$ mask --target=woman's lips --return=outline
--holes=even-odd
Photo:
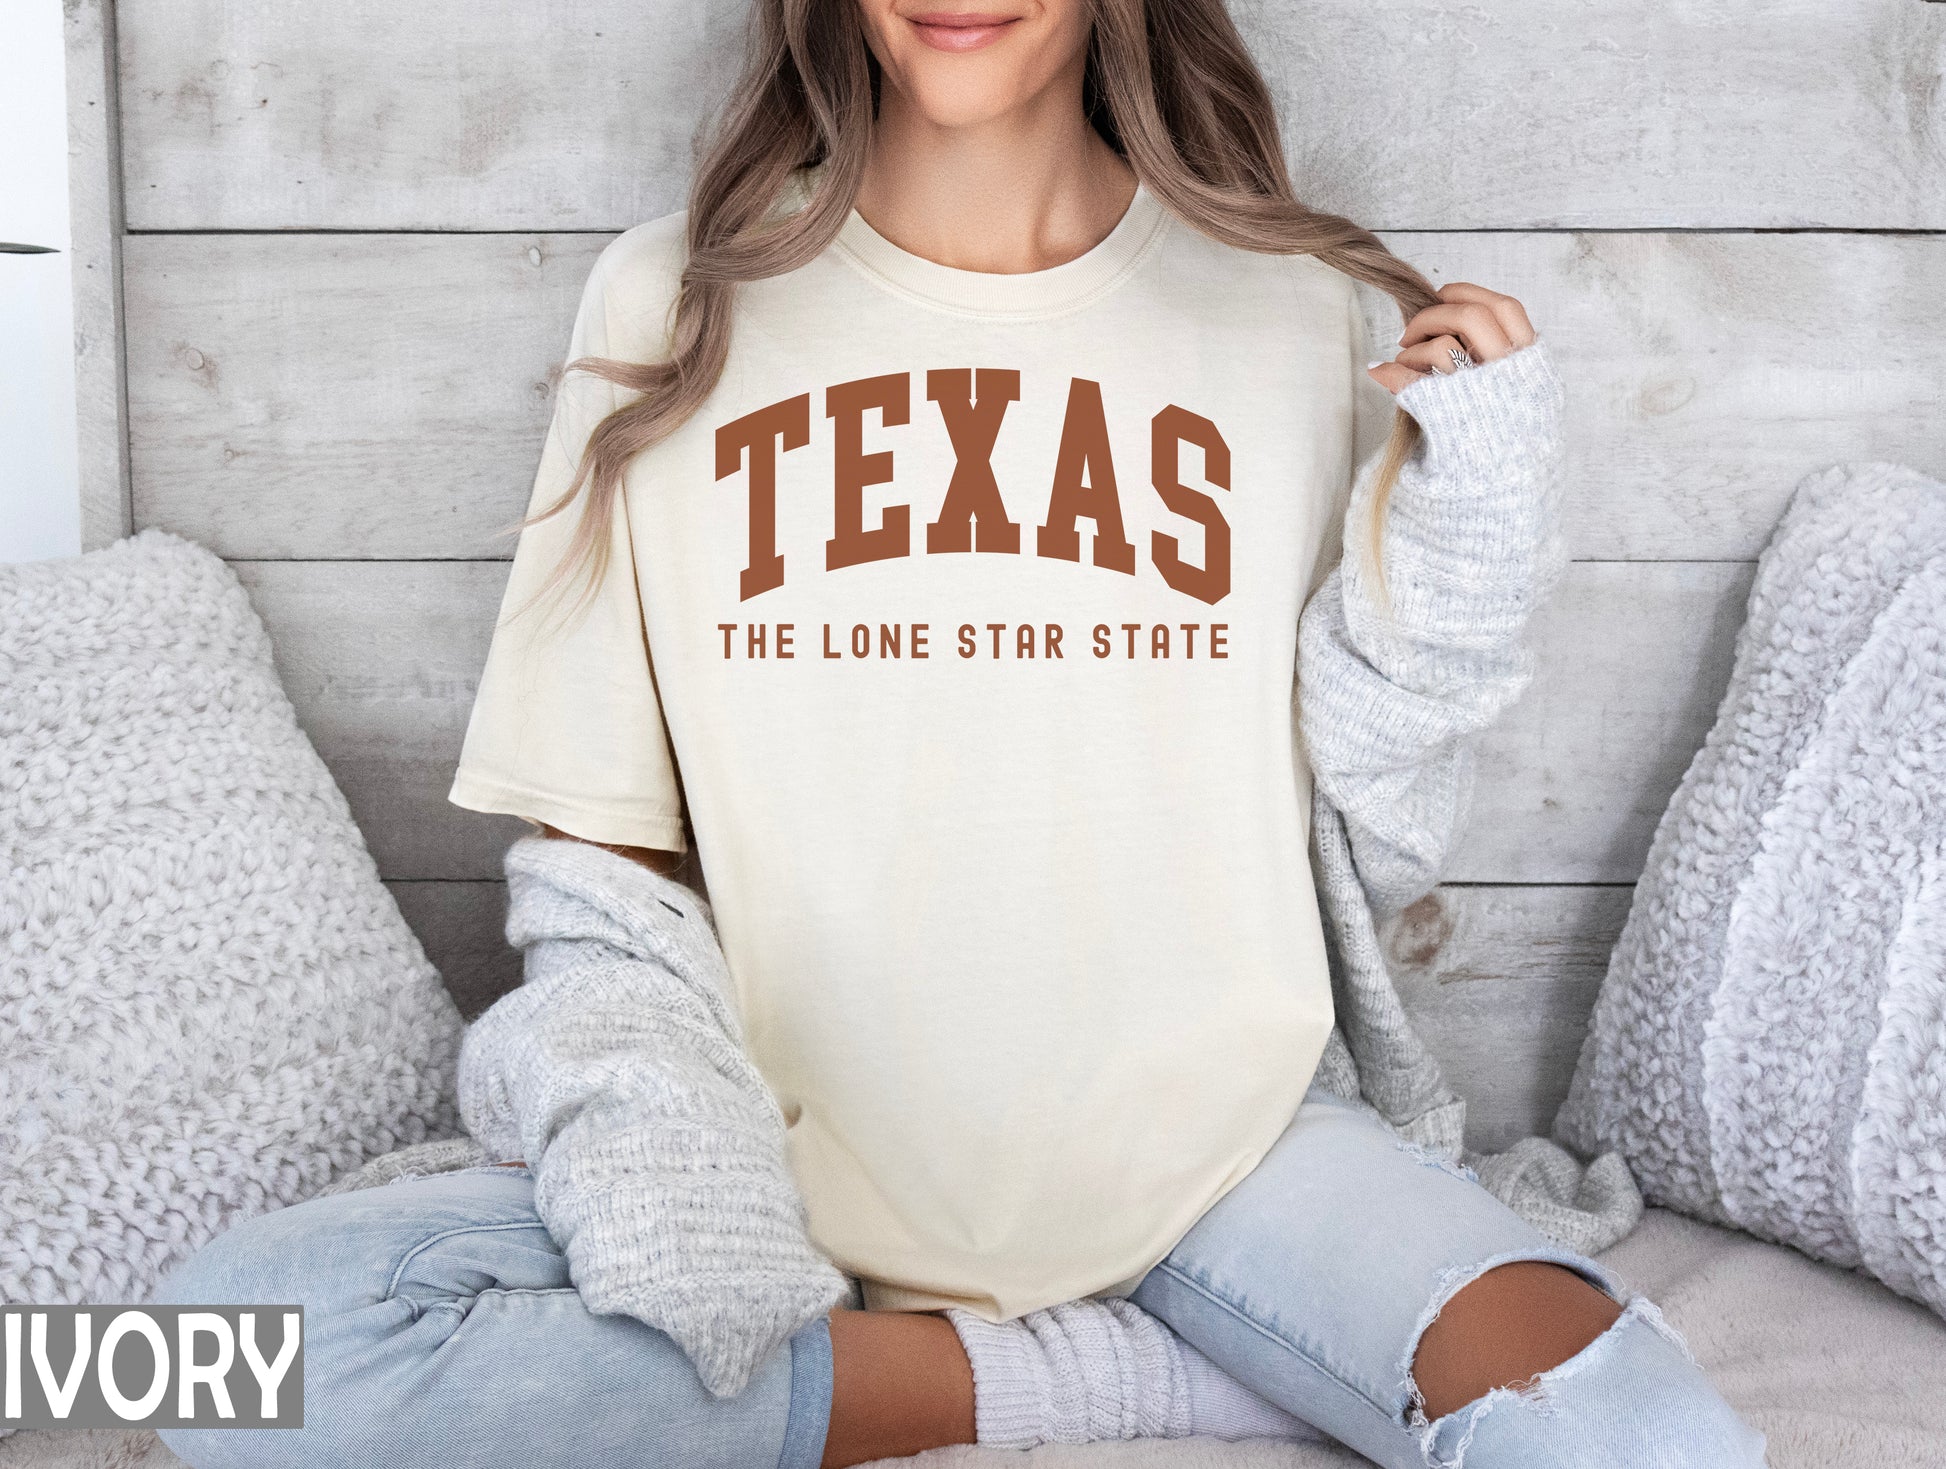
[[[999,39],[1018,18],[994,16],[973,13],[931,12],[906,18],[926,44],[943,51],[965,52],[979,49]]]

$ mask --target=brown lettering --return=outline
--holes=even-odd
[[[748,517],[749,559],[739,578],[739,600],[745,600],[784,584],[784,560],[776,545],[776,480],[778,444],[787,452],[809,443],[809,393],[774,403],[723,425],[715,432],[716,477],[719,481],[743,469],[747,453],[749,512]]]
[[[863,524],[863,489],[892,482],[893,454],[888,450],[865,454],[862,445],[865,411],[875,408],[881,411],[881,424],[889,429],[909,422],[909,372],[862,379],[833,386],[826,390],[827,416],[833,420],[834,533],[827,542],[826,566],[829,571],[876,560],[908,556],[911,550],[910,509],[906,504],[885,507],[879,526],[867,531]]]
[[[1017,370],[981,368],[977,374],[977,402],[973,369],[934,369],[927,373],[927,397],[938,405],[957,459],[938,518],[927,527],[927,552],[1019,552],[1019,526],[1009,519],[989,460],[1008,404],[1018,400],[1020,376]]]
[[[1071,380],[1046,522],[1037,530],[1037,551],[1040,556],[1080,562],[1079,517],[1095,521],[1092,553],[1093,565],[1133,575],[1137,553],[1126,537],[1099,382],[1076,378]]]
[[[1168,586],[1212,605],[1229,593],[1231,568],[1230,527],[1213,497],[1179,483],[1179,454],[1181,442],[1193,443],[1203,450],[1205,480],[1219,488],[1230,488],[1230,450],[1213,422],[1171,403],[1152,419],[1152,483],[1169,510],[1202,525],[1204,533],[1204,565],[1198,568],[1181,560],[1178,539],[1159,531],[1152,533],[1152,558]]]

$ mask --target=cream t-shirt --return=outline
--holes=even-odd
[[[853,212],[833,245],[801,270],[739,289],[728,370],[697,415],[632,465],[616,515],[614,566],[588,616],[562,631],[531,616],[495,631],[450,798],[465,808],[522,815],[596,841],[682,849],[687,811],[753,1057],[779,1098],[814,1240],[885,1309],[962,1305],[995,1319],[1134,1284],[1265,1153],[1299,1106],[1334,1018],[1308,848],[1310,780],[1294,724],[1299,611],[1334,559],[1353,466],[1383,433],[1390,400],[1363,372],[1366,338],[1352,280],[1312,258],[1253,255],[1201,237],[1141,189],[1112,233],[1081,257],[1037,273],[998,275],[948,268],[897,248]],[[582,300],[570,354],[662,359],[684,243],[680,213],[629,230],[601,255]],[[551,504],[618,389],[576,374],[563,387],[530,504]],[[565,545],[573,511],[522,532],[502,614],[537,585]]]

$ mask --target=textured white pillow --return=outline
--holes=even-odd
[[[0,1303],[139,1302],[168,1270],[232,1221],[303,1199],[379,1153],[458,1131],[453,1082],[461,1022],[437,975],[382,884],[340,792],[300,728],[273,669],[269,641],[236,577],[210,551],[156,529],[75,559],[0,567],[0,1224]]]
[[[1621,1151],[1647,1198],[1868,1273],[1946,1315],[1946,486],[1900,465],[1840,465],[1805,479],[1760,561],[1730,683],[1714,726],[1662,817],[1554,1135],[1572,1149]]]

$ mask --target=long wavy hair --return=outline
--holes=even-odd
[[[862,181],[873,134],[879,76],[856,0],[756,0],[743,72],[707,140],[686,208],[686,258],[674,306],[669,359],[649,364],[583,357],[566,368],[605,379],[634,394],[594,427],[572,482],[555,502],[509,528],[513,532],[582,504],[567,551],[527,606],[575,578],[583,582],[577,608],[608,572],[615,505],[631,460],[682,426],[716,386],[729,354],[734,291],[739,283],[790,273],[820,255],[846,221]],[[1299,203],[1289,177],[1270,91],[1221,0],[1090,0],[1093,23],[1084,78],[1084,105],[1093,126],[1169,213],[1215,240],[1255,253],[1311,255],[1393,297],[1407,318],[1437,300],[1431,284],[1365,227]],[[1366,562],[1382,587],[1381,536],[1389,493],[1417,438],[1416,421],[1397,408],[1365,527]],[[794,170],[821,162],[818,186],[804,207],[780,217],[774,208]]]

